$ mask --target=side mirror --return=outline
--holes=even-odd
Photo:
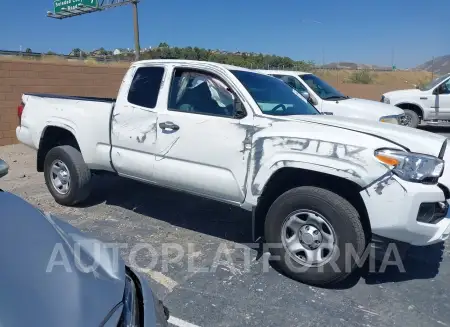
[[[301,91],[300,93],[310,104],[314,105],[314,106],[318,104],[317,100],[312,96],[310,94],[308,91]]]
[[[4,161],[0,159],[0,178],[3,177],[8,174],[9,167],[7,163]]]
[[[303,97],[309,101],[311,97],[309,93],[310,92],[305,91],[301,91],[300,93]]]

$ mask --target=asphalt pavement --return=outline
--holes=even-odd
[[[171,321],[173,325],[182,327],[209,326],[233,327],[242,326],[419,326],[450,326],[450,244],[413,249],[405,263],[406,274],[389,268],[383,273],[367,273],[362,271],[334,289],[327,289],[308,286],[289,279],[267,264],[266,257],[257,258],[257,251],[250,247],[251,237],[250,215],[240,209],[192,196],[120,178],[98,177],[94,179],[94,189],[88,203],[76,208],[63,207],[56,204],[46,189],[42,174],[35,171],[35,152],[21,145],[0,147],[0,157],[11,165],[11,173],[0,181],[0,187],[19,195],[46,211],[51,212],[93,236],[107,242],[123,244],[122,255],[127,263],[138,267],[148,280],[156,293],[165,303],[174,317]],[[443,134],[450,136],[450,129],[447,129]]]

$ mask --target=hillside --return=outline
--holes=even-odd
[[[441,75],[450,73],[450,55],[445,55],[443,56],[437,57],[418,66],[417,67],[418,70],[425,70],[431,72],[433,71],[436,74]]]

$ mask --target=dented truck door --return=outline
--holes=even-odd
[[[121,175],[130,177],[146,181],[151,181],[155,158],[156,140],[157,112],[159,107],[158,103],[160,98],[159,91],[163,82],[164,74],[165,70],[163,66],[146,66],[144,67],[134,67],[130,69],[123,80],[112,116],[111,127],[111,159],[114,169]]]
[[[158,113],[158,136],[156,141],[157,151],[153,178],[156,182],[175,188],[227,202],[242,203],[245,197],[245,182],[247,175],[247,165],[250,152],[243,148],[247,133],[247,129],[252,127],[252,117],[242,113],[236,113],[235,96],[224,80],[218,76],[205,71],[201,72],[187,68],[176,68],[171,75],[170,88],[167,109],[163,112]]]

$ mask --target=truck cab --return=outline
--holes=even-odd
[[[403,124],[404,113],[396,107],[383,105],[378,102],[369,100],[354,98],[345,95],[326,82],[315,75],[310,73],[292,71],[274,70],[258,70],[258,72],[268,74],[282,80],[305,97],[323,114],[340,116],[352,118],[357,118],[395,124]]]

